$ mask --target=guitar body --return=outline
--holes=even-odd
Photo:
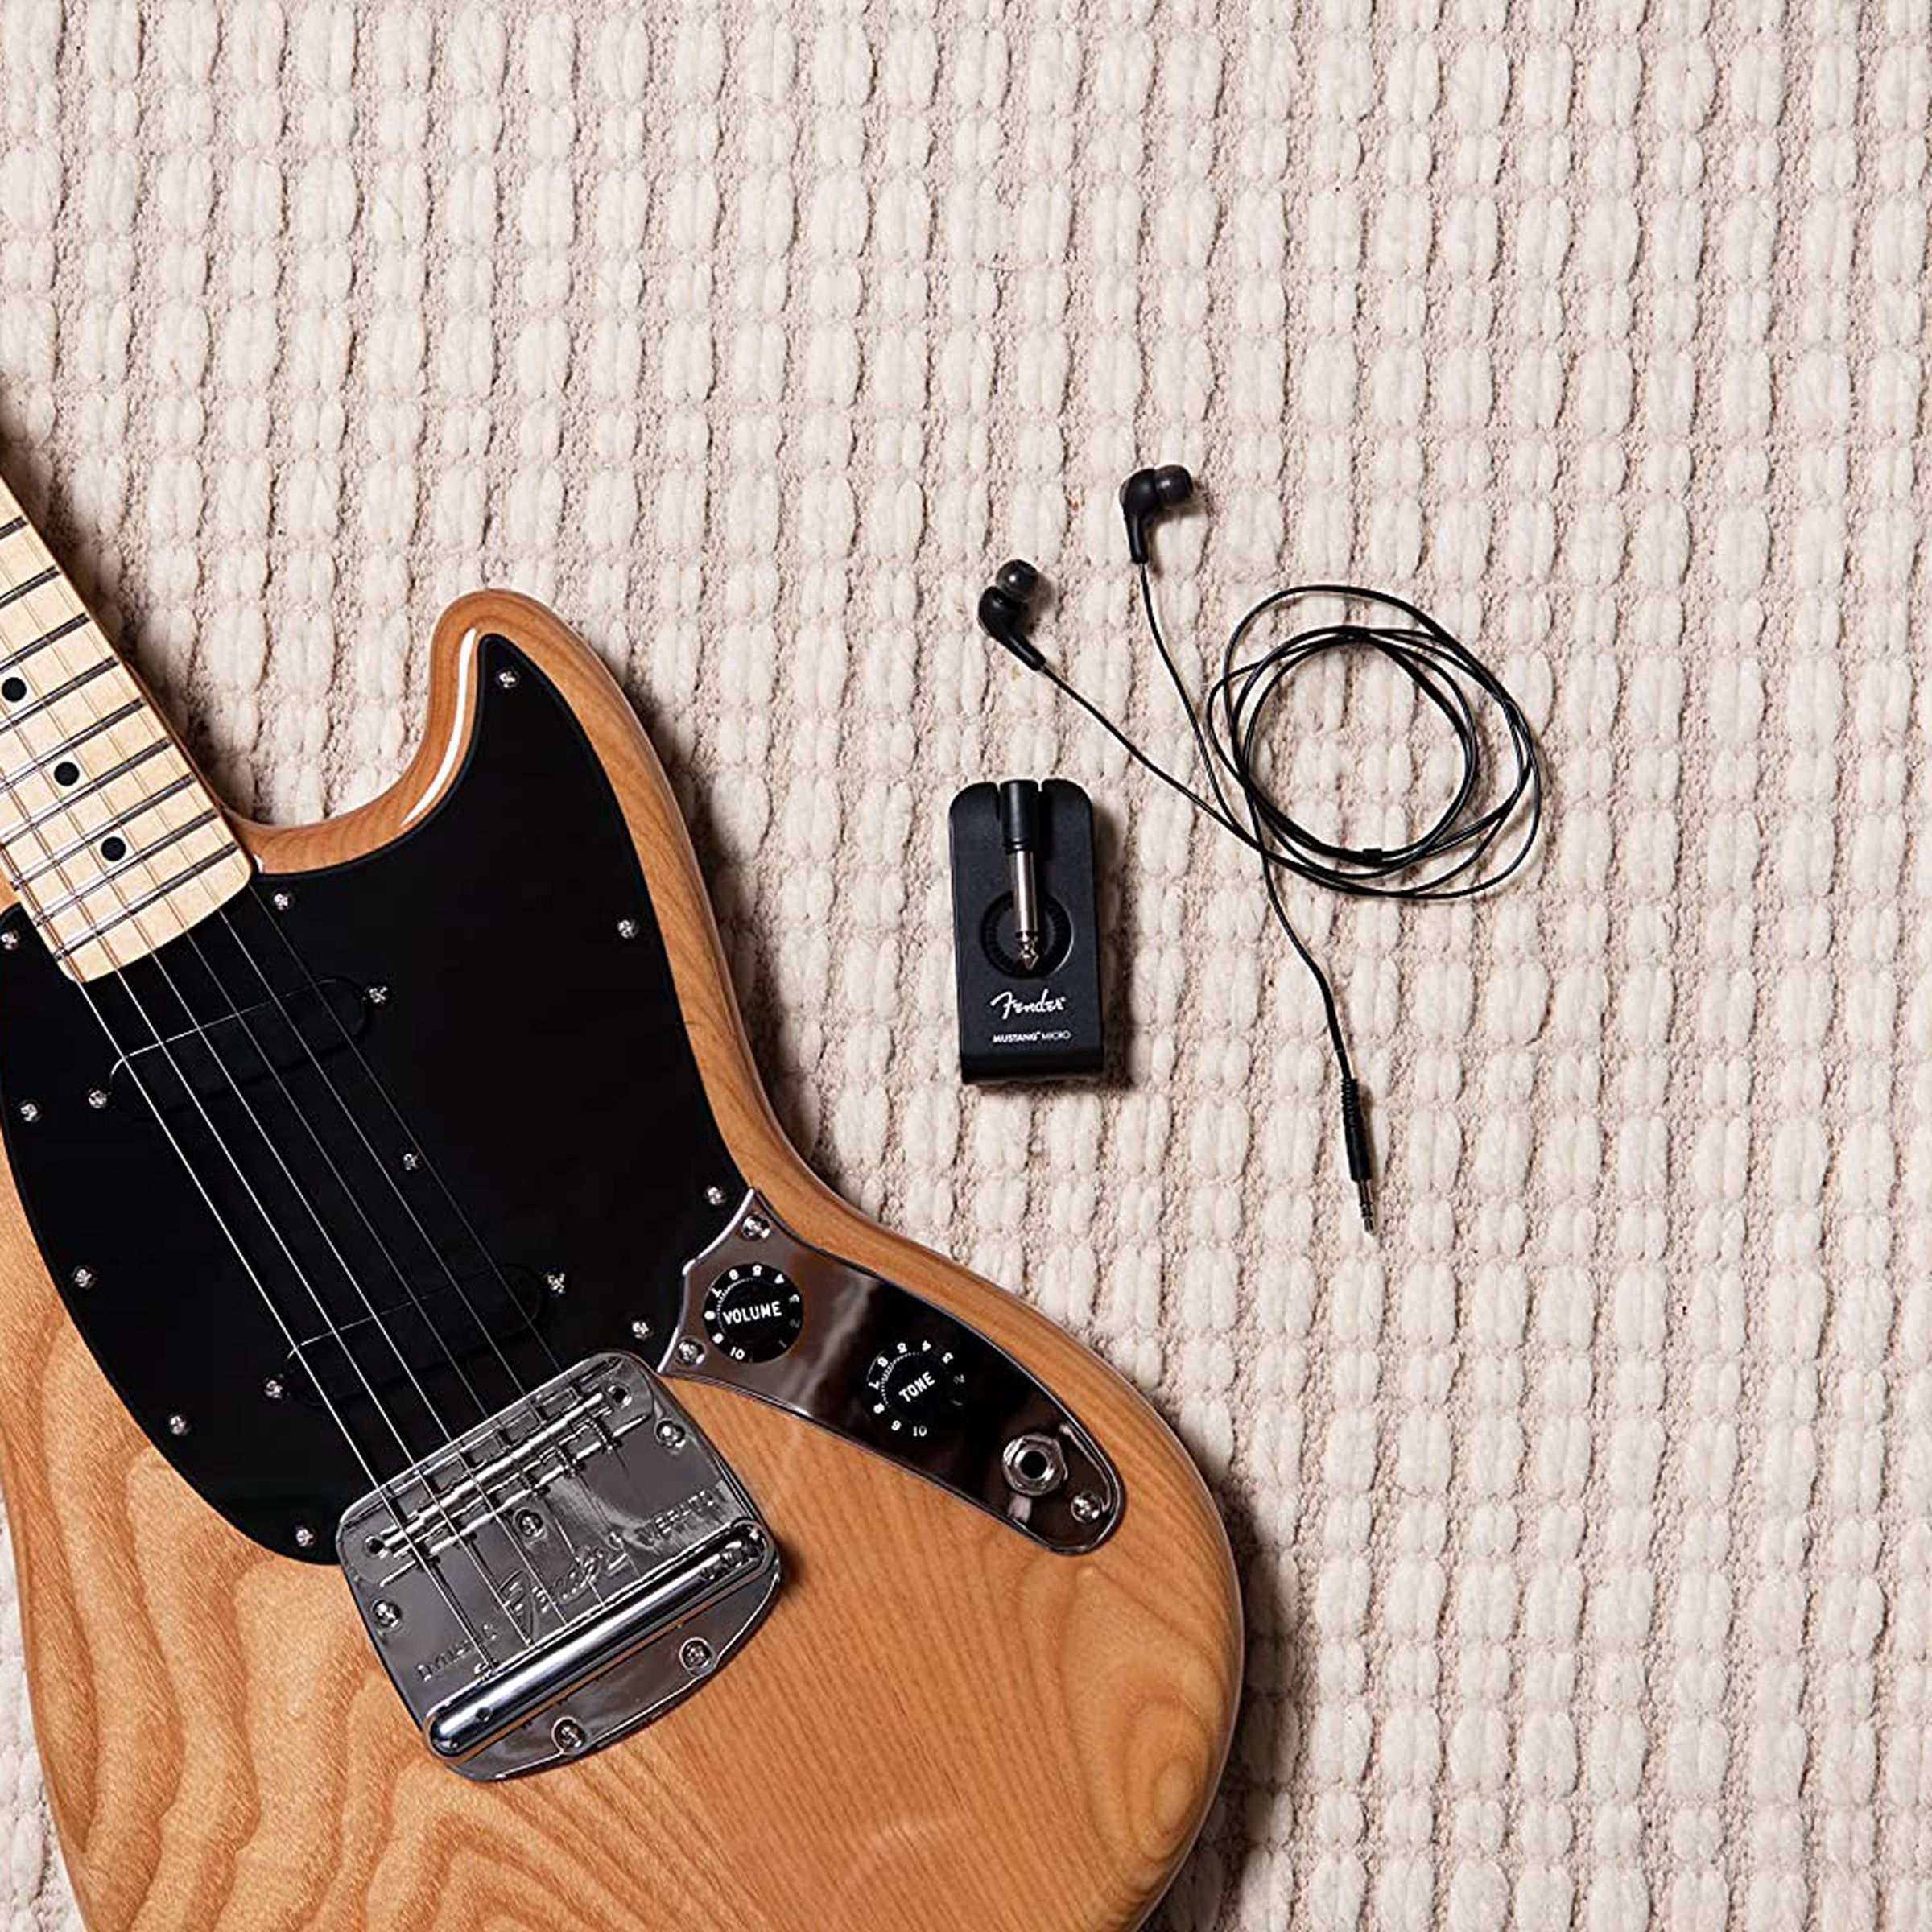
[[[702,886],[672,796],[625,700],[593,656],[538,605],[489,592],[454,605],[436,633],[428,732],[410,769],[381,799],[321,826],[237,828],[259,874],[203,944],[242,948],[222,984],[271,960],[262,1003],[311,1002],[230,1092],[173,1053],[117,1055],[17,910],[0,965],[0,1082],[9,1174],[0,1190],[0,1466],[19,1579],[35,1728],[64,1852],[89,1927],[741,1927],[744,1932],[1126,1932],[1145,1918],[1195,1836],[1224,1763],[1240,1678],[1241,1611],[1225,1535],[1192,1464],[1146,1403],[1097,1359],[1024,1305],[865,1220],[815,1181],[784,1140],[753,1071]],[[601,1748],[521,1776],[460,1775],[425,1745],[336,1561],[336,1519],[373,1485],[330,1422],[337,1406],[454,1402],[458,1389],[506,1373],[523,1384],[609,1351],[641,1360],[756,1505],[783,1574],[756,1621],[689,1694]],[[367,1314],[400,1335],[391,1378],[370,1390],[355,1348],[286,1331],[216,1225],[275,1177],[240,1170],[198,1201],[169,1140],[243,1127],[273,1104],[301,1112],[317,1172],[394,1156],[396,1208],[366,1183],[262,1215],[310,1274],[327,1220],[396,1240],[406,1217],[452,1265],[396,1283]],[[822,1385],[856,1377],[840,1427],[732,1378],[729,1346],[705,1348],[704,1264],[770,1228],[860,1303]],[[873,1352],[890,1368],[908,1309],[976,1336],[978,1379],[936,1422],[869,1443]],[[975,1490],[974,1458],[1046,1393],[1078,1463],[1092,1450],[1096,1526]],[[185,937],[99,999],[154,999],[185,974]],[[240,1066],[246,1051],[188,991],[185,1024]],[[436,1355],[431,1344],[472,1302],[485,1303],[476,1347]],[[319,1330],[352,1329],[353,1307],[316,1304]],[[397,1467],[434,1446],[398,1438]]]

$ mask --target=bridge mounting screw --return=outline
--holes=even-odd
[[[683,1426],[673,1419],[667,1418],[659,1422],[655,1429],[656,1438],[662,1445],[669,1449],[675,1449],[681,1446],[685,1440],[686,1432]]]
[[[1070,1508],[1075,1519],[1084,1524],[1090,1525],[1101,1520],[1107,1514],[1107,1504],[1098,1493],[1090,1489],[1082,1489],[1071,1499]]]
[[[422,1164],[420,1154],[413,1150],[404,1150],[401,1155],[400,1163],[403,1171],[413,1173],[419,1170]]]
[[[20,1103],[18,1108],[19,1116],[23,1121],[31,1125],[40,1118],[40,1109],[35,1102],[28,1099]]]
[[[559,1296],[564,1294],[568,1283],[568,1278],[564,1270],[554,1269],[545,1274],[546,1286],[552,1295]]]
[[[93,1269],[84,1265],[76,1266],[70,1271],[70,1284],[77,1290],[87,1290],[94,1284],[96,1278]]]
[[[630,1324],[630,1331],[634,1339],[648,1341],[652,1333],[651,1324],[641,1318],[633,1321]]]
[[[167,1426],[171,1435],[178,1438],[184,1436],[189,1432],[189,1422],[184,1414],[175,1413],[168,1416]]]
[[[306,1549],[312,1547],[315,1542],[315,1533],[307,1524],[297,1525],[294,1531],[294,1539],[298,1547]]]
[[[770,1223],[762,1216],[754,1214],[746,1216],[740,1225],[740,1233],[747,1239],[762,1240],[766,1237],[770,1231]]]
[[[686,1338],[679,1342],[675,1351],[677,1360],[683,1365],[694,1366],[702,1362],[704,1358],[704,1351],[701,1344],[691,1338]]]
[[[705,1189],[705,1199],[708,1205],[715,1208],[720,1207],[725,1203],[727,1198],[725,1191],[721,1187],[713,1184]]]
[[[680,1662],[688,1672],[696,1674],[708,1669],[712,1660],[712,1651],[708,1643],[703,1639],[693,1638],[687,1641],[681,1647],[679,1654]]]
[[[386,1003],[390,996],[390,988],[386,985],[376,985],[367,988],[367,997],[371,1005],[380,1005]]]
[[[588,1734],[581,1724],[567,1717],[558,1720],[552,1728],[553,1742],[561,1752],[574,1755],[584,1750],[588,1744]]]
[[[527,1540],[533,1540],[543,1534],[545,1525],[541,1514],[534,1509],[525,1508],[516,1512],[513,1517],[514,1525],[519,1534]]]
[[[87,1104],[90,1108],[97,1111],[105,1109],[109,1103],[109,1096],[106,1091],[97,1087],[89,1090],[86,1096]]]
[[[402,1612],[395,1603],[389,1600],[377,1600],[371,1606],[371,1617],[378,1625],[386,1629],[395,1628],[402,1620]]]
[[[496,675],[496,681],[499,687],[506,691],[515,688],[519,682],[519,674],[514,667],[506,667],[498,671]]]
[[[291,909],[293,902],[291,894],[283,890],[278,890],[271,894],[270,903],[274,910],[279,912],[286,912]]]
[[[618,919],[616,928],[619,939],[627,941],[634,939],[638,936],[640,929],[638,923],[634,919],[625,917]]]
[[[280,1377],[270,1377],[264,1381],[263,1392],[267,1398],[272,1401],[279,1401],[284,1396],[285,1385]]]

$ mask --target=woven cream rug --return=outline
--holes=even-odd
[[[242,806],[292,819],[364,799],[396,771],[419,724],[427,628],[449,594],[502,580],[551,599],[623,672],[691,807],[774,1097],[808,1156],[865,1207],[1029,1294],[1134,1376],[1188,1436],[1225,1505],[1249,1591],[1250,1686],[1227,1786],[1165,1927],[1926,1927],[1932,1920],[1932,852],[1927,837],[1928,217],[1932,35],[1926,2],[1190,1],[620,8],[7,0],[0,5],[0,431],[6,465]],[[1161,531],[1163,597],[1191,665],[1269,584],[1343,573],[1416,596],[1501,666],[1538,718],[1554,793],[1539,866],[1472,910],[1294,904],[1342,986],[1386,1165],[1381,1243],[1352,1225],[1315,1000],[1264,918],[1246,861],[977,638],[969,609],[1001,556],[1030,554],[1057,584],[1051,647],[1173,760],[1187,739],[1137,625],[1112,491],[1137,460],[1190,462],[1206,511]],[[1119,1079],[1100,1089],[968,1094],[955,1078],[943,805],[969,778],[1058,770],[1090,786],[1106,818]],[[1358,831],[1413,819],[1439,772],[1405,695],[1373,676],[1311,682],[1284,717],[1282,758],[1296,792]],[[72,1922],[35,1763],[10,1604],[0,1691],[10,1923]]]

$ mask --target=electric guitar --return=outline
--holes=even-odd
[[[508,592],[463,598],[436,630],[427,733],[402,779],[372,804],[315,827],[268,828],[223,808],[5,489],[0,493],[0,1470],[19,1569],[35,1724],[62,1848],[89,1927],[734,1927],[744,1932],[1123,1932],[1143,1921],[1195,1837],[1224,1764],[1240,1677],[1241,1616],[1227,1539],[1196,1471],[1151,1409],[1100,1360],[1024,1305],[864,1218],[815,1180],[786,1142],[758,1082],[694,857],[666,780],[616,683],[550,613]]]

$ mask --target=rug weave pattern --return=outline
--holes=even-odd
[[[1926,0],[1096,0],[587,6],[8,0],[0,6],[0,459],[235,801],[285,819],[365,799],[397,771],[419,724],[427,625],[459,589],[508,581],[555,603],[627,679],[691,814],[778,1108],[817,1166],[867,1209],[1029,1294],[1146,1387],[1203,1458],[1235,1530],[1252,1620],[1249,1693],[1226,1788],[1164,1927],[1932,1927],[1932,848],[1927,838],[1928,206],[1932,43]],[[1480,644],[1532,709],[1555,781],[1541,862],[1499,896],[1455,911],[1293,901],[1340,981],[1386,1164],[1385,1238],[1365,1244],[1338,1179],[1330,1069],[1308,982],[1265,924],[1252,865],[976,636],[970,605],[1001,555],[1030,555],[1055,584],[1051,648],[1170,761],[1187,738],[1137,628],[1112,491],[1136,462],[1180,459],[1202,477],[1208,507],[1160,532],[1163,600],[1191,664],[1273,583],[1341,576],[1404,590]],[[1088,784],[1106,819],[1118,1078],[1101,1089],[965,1094],[954,1075],[943,801],[970,778],[1053,770]],[[1442,775],[1406,692],[1366,675],[1298,691],[1280,740],[1285,780],[1355,832],[1392,832]],[[0,1692],[10,1923],[72,1922],[31,1748],[9,1579]]]

